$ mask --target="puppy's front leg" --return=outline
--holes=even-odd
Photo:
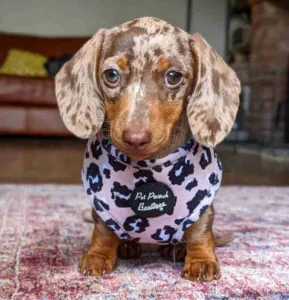
[[[83,256],[79,266],[80,272],[85,275],[101,276],[107,273],[111,273],[115,265],[117,256],[117,251],[120,241],[117,235],[110,229],[107,226],[96,214],[93,210],[94,228],[91,244],[85,255]]]
[[[215,254],[215,242],[212,230],[212,225],[213,221],[214,213],[213,207],[211,205],[198,221],[190,226],[186,231],[184,235],[184,238],[187,243],[187,254],[186,254],[184,267],[182,272],[183,278],[194,281],[210,281],[221,278],[220,267],[217,258]]]

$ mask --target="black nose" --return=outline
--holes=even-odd
[[[129,150],[134,151],[141,151],[145,150],[145,149],[151,141],[151,132],[146,130],[125,130],[123,133],[123,139],[124,143]]]

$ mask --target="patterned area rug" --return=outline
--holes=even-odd
[[[88,246],[93,224],[83,222],[82,210],[89,207],[81,186],[42,185],[38,186],[10,185],[1,185],[0,193],[0,299],[154,299],[225,299],[229,298],[240,299],[289,299],[289,188],[243,187],[222,187],[215,200],[216,216],[215,228],[218,232],[235,233],[236,238],[229,246],[216,250],[222,269],[222,279],[212,283],[193,283],[180,278],[182,263],[173,264],[162,260],[157,253],[147,253],[137,260],[127,261],[119,260],[114,272],[101,278],[81,276],[77,271],[79,258]]]

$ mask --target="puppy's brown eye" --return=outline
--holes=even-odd
[[[173,88],[179,86],[182,81],[183,77],[183,75],[179,72],[174,70],[170,70],[166,73],[165,78],[165,82],[167,86]]]
[[[119,84],[120,80],[120,76],[118,71],[114,69],[109,69],[104,72],[104,78],[106,83],[111,87],[115,87]]]

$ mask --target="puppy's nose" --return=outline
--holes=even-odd
[[[123,133],[123,140],[125,144],[130,150],[134,150],[139,151],[144,150],[146,147],[151,141],[151,132],[147,130],[137,130],[139,131],[133,130],[125,130]]]

